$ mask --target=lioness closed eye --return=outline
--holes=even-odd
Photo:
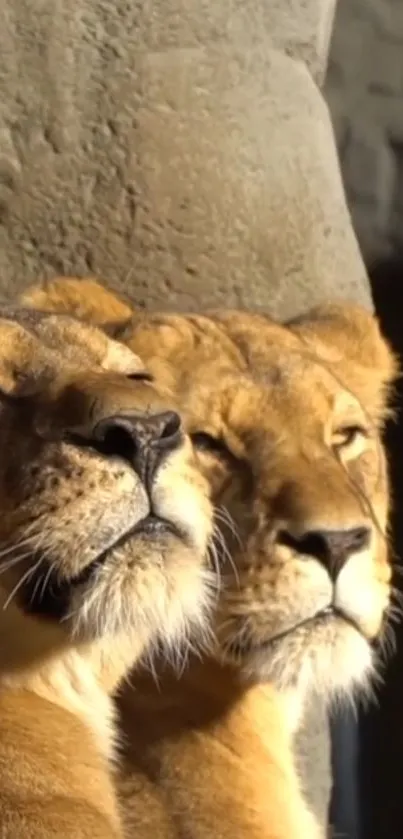
[[[0,834],[7,839],[46,839],[50,837],[105,839],[120,836],[119,818],[108,765],[114,746],[113,710],[108,696],[132,664],[152,643],[176,644],[188,628],[203,628],[211,581],[205,560],[212,515],[206,479],[202,477],[172,401],[153,381],[138,357],[97,330],[68,317],[3,306],[0,315]]]
[[[385,454],[380,437],[387,412],[388,389],[398,369],[374,318],[355,306],[326,305],[283,327],[262,316],[239,312],[216,313],[209,316],[135,313],[129,321],[124,307],[119,338],[143,356],[156,378],[167,381],[181,402],[186,429],[191,433],[216,504],[216,524],[222,532],[216,547],[222,555],[223,584],[214,619],[217,642],[208,659],[192,661],[179,682],[161,666],[158,689],[147,676],[135,680],[136,691],[127,690],[122,699],[126,735],[129,741],[124,787],[129,821],[142,836],[241,837],[292,839],[318,835],[303,802],[293,764],[291,733],[309,693],[314,690],[326,698],[352,694],[367,687],[376,659],[373,643],[381,636],[390,605],[391,592],[387,537],[389,494]],[[92,317],[95,304],[92,287],[90,312],[86,309],[85,284],[81,288],[81,309]],[[63,287],[56,283],[46,290],[50,307]],[[80,291],[73,281],[67,295],[74,309],[73,295]]]

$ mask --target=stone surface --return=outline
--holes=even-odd
[[[403,246],[403,6],[402,0],[339,0],[336,17],[325,89],[335,127],[344,179],[355,226],[363,252],[369,262],[401,250]]]
[[[331,4],[253,2],[245,49],[240,44],[245,3],[227,2],[227,32],[217,2],[195,4],[205,45],[196,45],[189,2],[153,6],[139,3],[76,0],[65,7],[54,1],[3,0],[0,9],[0,290],[6,292],[42,275],[95,273],[134,293],[138,301],[157,306],[162,301],[184,308],[194,304],[259,305],[283,317],[332,293],[361,299],[365,285],[365,273],[349,223],[327,111],[305,65],[269,47],[271,41],[292,43],[300,19],[304,44],[320,15]],[[270,17],[278,23],[278,39],[269,25]],[[231,26],[239,33],[230,44]]]

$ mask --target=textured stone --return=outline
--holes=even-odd
[[[174,32],[190,44],[190,14],[181,22],[177,5],[164,6],[167,26],[164,34],[161,5],[119,3],[74,1],[68,8],[49,0],[36,4],[2,0],[0,34],[0,289],[4,291],[43,275],[58,273],[103,275],[151,306],[169,298],[173,306],[190,307],[203,291],[203,304],[263,305],[282,317],[333,293],[361,299],[365,285],[365,273],[349,223],[327,110],[305,66],[281,53],[267,48],[268,6],[292,38],[294,23],[287,30],[285,13],[305,12],[311,28],[319,4],[265,4],[253,3],[255,30],[254,50],[213,39],[213,28],[204,21],[203,38],[212,37],[209,46],[173,46]],[[205,0],[205,19],[224,23]],[[243,14],[244,4],[234,2],[235,16]]]
[[[355,226],[362,249],[368,261],[378,259],[403,248],[403,210],[401,197],[403,184],[403,3],[399,0],[339,0],[325,90],[332,114],[347,194]]]

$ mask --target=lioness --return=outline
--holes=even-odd
[[[96,329],[67,317],[9,307],[0,308],[0,771],[0,835],[6,839],[116,839],[122,835],[111,767],[115,744],[115,718],[109,694],[150,643],[174,645],[187,627],[203,626],[211,586],[205,556],[213,518],[206,480],[202,477],[172,401],[157,387],[137,356]]]
[[[143,356],[157,380],[167,381],[179,398],[186,423],[211,486],[216,506],[217,550],[223,554],[223,588],[215,614],[216,644],[209,657],[199,660],[192,658],[179,681],[162,667],[157,670],[157,685],[146,675],[135,679],[135,691],[127,689],[121,699],[127,744],[125,771],[121,786],[125,798],[128,833],[146,837],[208,839],[212,836],[278,839],[313,839],[319,832],[301,796],[293,758],[292,735],[309,692],[315,690],[326,696],[353,695],[358,688],[365,690],[374,667],[373,642],[380,636],[390,602],[391,590],[387,543],[388,483],[385,455],[380,436],[387,409],[388,388],[397,372],[396,362],[380,333],[376,320],[364,311],[348,305],[326,305],[283,327],[263,315],[231,312],[203,316],[134,313],[129,320],[123,302],[121,327],[117,300],[110,306],[104,289],[97,312],[96,286],[71,280],[51,283],[45,289],[29,291],[27,299],[50,307],[76,307],[78,297],[81,315],[107,323],[117,337]]]

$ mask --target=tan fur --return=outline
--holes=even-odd
[[[127,836],[173,839],[184,836],[206,839],[213,836],[228,839],[235,837],[286,839],[301,837],[317,838],[320,833],[302,798],[293,758],[292,734],[285,720],[283,698],[269,685],[259,684],[247,687],[240,685],[237,673],[206,658],[202,663],[193,661],[180,681],[159,667],[159,684],[146,676],[135,678],[134,691],[126,689],[121,696],[120,705],[126,746],[119,787],[124,812]]]
[[[128,823],[141,837],[265,837],[269,839],[296,839],[317,834],[303,801],[293,763],[292,734],[304,702],[313,689],[328,697],[351,695],[366,688],[375,664],[372,642],[381,636],[391,597],[387,543],[388,483],[385,456],[380,437],[387,410],[388,389],[398,369],[373,317],[355,306],[326,305],[283,327],[265,316],[239,312],[187,315],[134,313],[130,323],[116,324],[115,335],[144,358],[152,373],[176,392],[189,432],[200,447],[200,461],[209,480],[216,505],[216,549],[222,563],[223,590],[215,614],[216,646],[201,663],[191,657],[180,681],[162,667],[157,667],[158,690],[146,675],[135,680],[135,691],[127,689],[121,702],[128,739],[123,783]],[[368,543],[352,552],[333,581],[327,560],[300,547],[306,532],[368,528]],[[94,286],[87,290],[85,280],[80,289],[95,308]],[[332,613],[314,618],[333,602],[345,617]],[[110,322],[100,300],[97,322]],[[47,304],[58,306],[49,284]],[[214,439],[203,443],[200,432]]]
[[[187,630],[203,630],[211,592],[206,560],[212,514],[207,482],[196,463],[190,442],[184,434],[158,467],[151,485],[146,488],[127,455],[96,448],[92,430],[100,420],[117,415],[149,417],[176,406],[165,390],[149,381],[140,358],[96,329],[66,316],[41,313],[5,306],[0,309],[0,638],[0,834],[7,839],[117,839],[122,835],[114,782],[116,719],[110,695],[136,660],[153,645],[164,643],[167,650],[175,649]],[[151,503],[155,514],[178,527],[178,535],[165,530],[156,535],[130,532],[149,513]]]
[[[21,295],[20,300],[21,305],[40,310],[64,312],[86,320],[95,325],[120,323],[126,319],[130,319],[132,312],[131,308],[107,289],[91,278],[85,280],[86,294],[82,293],[82,281],[75,278],[62,277],[48,282],[44,281],[43,285],[30,287]]]

